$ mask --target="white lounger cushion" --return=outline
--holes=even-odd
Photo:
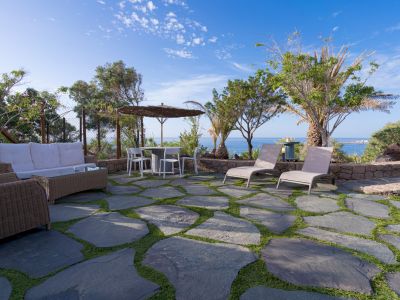
[[[30,149],[30,144],[16,144],[0,143],[0,162],[9,163],[12,165],[13,170],[17,172],[20,171],[27,171],[32,170],[35,168],[33,164]]]
[[[44,169],[25,171],[20,171],[15,173],[19,179],[26,179],[30,178],[34,175],[43,176],[53,176],[65,173],[65,174],[69,174],[73,172],[74,172],[74,168],[92,167],[96,167],[96,164],[92,163],[88,163],[84,164],[76,165],[72,166],[60,167],[56,168]]]
[[[33,163],[35,169],[48,169],[61,167],[59,149],[57,144],[44,144],[30,143],[31,154]]]
[[[266,168],[261,168],[253,166],[241,166],[243,167],[238,167],[229,169],[226,174],[226,176],[230,177],[243,178],[247,179],[252,175],[255,173],[260,172],[270,171],[274,168],[270,168],[264,169]]]
[[[83,164],[85,163],[84,158],[83,150],[83,146],[82,143],[78,142],[76,143],[58,143],[57,145],[59,150],[60,158],[60,162],[61,166],[69,166]]]
[[[301,171],[289,171],[281,174],[280,179],[281,181],[285,181],[299,183],[310,184],[313,180],[315,178],[326,174],[321,173],[317,173]]]

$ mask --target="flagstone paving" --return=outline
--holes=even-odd
[[[387,230],[395,232],[399,232],[400,234],[400,224],[397,224],[393,225],[388,225],[386,228]]]
[[[83,245],[61,233],[54,231],[42,231],[33,233],[0,245],[0,268],[14,269],[27,274],[31,277],[36,278],[41,277],[78,262],[84,259],[81,252]]]
[[[145,196],[150,198],[165,199],[179,197],[185,195],[176,189],[177,188],[167,186],[167,187],[150,188],[141,193],[142,196]]]
[[[93,214],[100,209],[99,205],[91,205],[89,204],[85,205],[70,203],[72,204],[67,204],[49,205],[50,217],[51,222],[62,222],[80,218],[86,217]]]
[[[144,188],[151,188],[158,187],[169,183],[169,180],[166,180],[158,179],[156,180],[143,180],[137,181],[133,184],[140,186]]]
[[[57,203],[62,202],[75,202],[79,203],[95,201],[103,199],[107,196],[107,194],[102,192],[82,192],[84,193],[79,193],[64,197],[58,200],[57,199]]]
[[[379,238],[388,243],[392,245],[400,251],[400,236],[397,236],[389,234],[382,234],[378,236],[380,237]]]
[[[200,207],[207,209],[214,210],[223,210],[229,208],[229,199],[225,197],[221,196],[188,196],[178,201],[177,200],[177,204],[185,206],[189,206]]]
[[[265,193],[260,193],[256,195],[246,199],[237,201],[237,203],[262,208],[268,209],[276,211],[288,211],[295,210],[295,208],[288,203],[276,197],[269,195]]]
[[[256,260],[256,256],[249,249],[242,246],[217,243],[208,243],[180,237],[172,237],[167,239],[162,240],[154,245],[148,250],[144,259],[143,264],[165,274],[176,289],[176,299],[205,299],[209,300],[218,299],[227,299],[230,293],[231,285],[241,268]]]
[[[243,217],[260,223],[266,227],[271,231],[278,234],[282,233],[292,225],[296,219],[296,216],[285,214],[277,213],[261,209],[249,207],[244,207],[244,206],[240,208],[240,215]]]
[[[139,299],[146,299],[154,294],[158,290],[159,286],[152,282],[141,277],[137,272],[133,264],[135,253],[134,249],[125,249],[92,259],[73,266],[51,277],[39,285],[27,291],[26,300],[47,299]]]
[[[199,216],[197,213],[184,208],[172,205],[158,205],[156,206],[149,206],[141,208],[135,210],[140,216],[142,218],[157,226],[165,235],[169,235],[177,233],[185,229],[190,226],[196,221]]]
[[[390,287],[396,294],[400,296],[400,272],[395,272],[397,273],[390,273],[386,274],[386,278]]]
[[[386,205],[369,200],[353,198],[347,198],[345,202],[347,207],[357,213],[365,216],[384,219],[388,219],[390,217],[389,214],[389,209]]]
[[[347,196],[345,197],[349,198],[360,199],[374,201],[385,200],[386,198],[385,196],[379,195],[362,194],[360,193],[350,193],[345,195]]]
[[[126,184],[131,183],[133,182],[142,179],[139,177],[116,177],[118,178],[113,178],[111,179],[119,184]]]
[[[265,261],[268,271],[283,280],[297,285],[319,287],[333,288],[358,292],[365,294],[372,294],[372,288],[370,284],[370,280],[381,271],[376,266],[360,259],[344,251],[334,247],[303,239],[284,238],[282,239],[272,239],[262,250],[261,254]]]
[[[297,231],[299,234],[321,240],[334,243],[342,246],[368,254],[375,257],[384,263],[389,264],[393,264],[397,263],[395,257],[393,253],[386,245],[367,239],[341,234],[320,229],[312,227],[308,227]]]
[[[254,191],[254,190],[236,186],[228,185],[230,186],[226,186],[220,187],[218,189],[219,191],[232,197],[239,198],[245,196],[247,196],[255,192]]]
[[[196,184],[192,184],[188,185],[184,185],[183,187],[186,191],[188,194],[197,195],[212,195],[216,194],[216,192],[208,187],[204,185]]]
[[[312,292],[300,291],[288,291],[279,289],[264,287],[266,286],[259,286],[248,289],[240,298],[240,300],[263,300],[267,299],[276,300],[335,300],[344,299]]]
[[[397,208],[400,209],[400,201],[397,201],[391,200],[390,203]]]
[[[112,194],[118,195],[127,194],[132,194],[140,192],[142,190],[138,187],[134,186],[123,186],[109,185],[106,190]]]
[[[267,192],[267,193],[278,196],[284,198],[286,198],[292,195],[294,191],[292,188],[282,186],[282,188],[280,185],[279,189],[276,189],[276,183],[272,183],[274,184],[269,184],[268,186],[261,189],[261,191]]]
[[[139,220],[126,217],[116,212],[112,212],[110,213],[100,213],[89,217],[76,223],[69,228],[68,232],[72,233],[79,238],[93,244],[98,247],[109,247],[131,242],[135,241],[148,234],[149,231],[145,222]]]
[[[225,213],[216,211],[214,216],[198,226],[186,232],[186,234],[196,236],[222,241],[224,242],[242,245],[259,244],[260,240],[260,233],[256,226],[249,222],[232,216]]]
[[[138,196],[126,195],[114,195],[106,198],[104,199],[107,201],[109,209],[112,210],[119,210],[136,207],[144,206],[149,205],[157,201],[155,200]]]
[[[304,196],[297,197],[296,200],[297,207],[305,211],[318,213],[322,213],[333,212],[339,210],[340,208],[337,203],[337,201],[329,198],[323,198],[313,195],[308,195]]]
[[[309,225],[313,226],[333,229],[345,233],[352,233],[359,234],[370,235],[372,231],[375,227],[375,223],[364,217],[353,214],[349,212],[334,212],[320,216],[316,216],[304,217],[305,222]]]
[[[0,277],[0,300],[5,300],[9,299],[10,295],[11,295],[12,289],[10,282],[4,277]]]

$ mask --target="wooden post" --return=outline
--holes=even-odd
[[[86,157],[87,153],[87,147],[86,130],[86,115],[84,107],[82,110],[82,130],[83,140],[84,154]]]
[[[79,141],[82,142],[82,114],[79,118]]]
[[[121,135],[120,126],[119,117],[119,113],[117,110],[116,119],[116,140],[117,154],[117,158],[118,160],[121,156]]]
[[[45,124],[45,116],[44,107],[44,103],[42,100],[41,107],[40,119],[41,133],[41,142],[42,144],[46,143]]]
[[[66,140],[66,121],[64,116],[63,119],[63,131],[62,140],[65,144]]]
[[[140,119],[141,135],[141,146],[144,147],[145,145],[144,127],[143,116],[141,116]]]
[[[50,127],[48,122],[46,122],[46,139],[47,143],[50,143]]]

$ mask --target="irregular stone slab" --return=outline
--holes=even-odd
[[[310,237],[334,243],[342,246],[368,254],[375,257],[382,262],[388,264],[393,264],[397,263],[394,255],[392,251],[385,245],[371,240],[345,235],[311,227],[309,227],[304,229],[298,230],[297,233]]]
[[[233,281],[236,277],[240,269],[256,260],[255,254],[245,247],[234,245],[218,243],[209,243],[178,237],[172,237],[167,239],[162,240],[154,245],[148,250],[144,259],[143,264],[153,268],[166,275],[176,290],[176,299],[180,300],[189,299],[205,299],[210,300],[227,299],[230,293],[231,285]]]
[[[137,187],[133,186],[114,186],[110,185],[107,187],[107,191],[111,193],[116,195],[129,194],[137,193],[141,191],[141,189]]]
[[[202,181],[208,181],[214,179],[216,179],[216,176],[212,175],[195,175],[188,178],[190,178],[190,179]]]
[[[386,229],[390,231],[399,232],[400,234],[400,224],[396,224],[394,225],[390,225],[386,226]]]
[[[340,209],[340,208],[337,203],[337,201],[329,198],[321,198],[317,196],[311,195],[307,195],[303,196],[297,197],[295,201],[298,207],[299,208],[305,211],[319,213],[323,213],[336,211]]]
[[[141,277],[137,272],[133,263],[135,252],[133,249],[123,249],[113,253],[91,259],[73,266],[51,277],[39,285],[32,288],[27,292],[25,299],[29,300],[44,299],[136,299],[146,299],[150,297],[159,289],[158,285]]]
[[[397,208],[399,208],[400,210],[400,201],[390,200],[390,203]]]
[[[349,198],[359,199],[373,201],[385,200],[386,198],[385,196],[379,195],[366,194],[358,193],[350,193],[346,195]]]
[[[374,201],[360,199],[348,198],[344,201],[346,201],[346,206],[357,213],[370,217],[386,219],[390,218],[389,213],[389,209],[386,205],[374,202]]]
[[[95,213],[100,207],[97,205],[90,205],[68,204],[57,204],[55,205],[49,205],[50,216],[51,222],[63,222],[75,219],[80,218],[86,217]]]
[[[278,213],[272,212],[266,210],[249,207],[240,207],[240,215],[246,218],[260,223],[266,227],[274,233],[279,234],[283,232],[287,229],[293,224],[296,219],[296,217],[292,215]]]
[[[78,193],[64,197],[58,200],[57,202],[75,202],[79,203],[95,201],[103,199],[108,196],[106,195],[108,194],[101,192],[84,192],[82,193]]]
[[[310,225],[319,227],[335,229],[335,230],[346,233],[350,233],[370,235],[376,224],[362,216],[355,215],[349,212],[333,212],[335,213],[330,213],[323,216],[316,216],[304,217],[305,222]]]
[[[286,198],[292,195],[294,191],[294,189],[293,188],[282,185],[280,185],[279,189],[276,189],[276,183],[268,183],[266,187],[261,189],[261,191],[267,192],[267,193],[278,196],[284,198]]]
[[[399,250],[400,250],[400,237],[398,236],[387,234],[382,234],[378,236],[380,237],[379,238],[392,245]]]
[[[282,280],[298,285],[317,287],[332,288],[369,294],[373,293],[370,284],[370,280],[381,271],[374,265],[360,259],[340,249],[308,240],[300,239],[283,238],[281,239],[272,239],[266,247],[262,249],[261,253],[266,263],[268,271]]]
[[[177,204],[187,206],[201,207],[206,209],[217,210],[223,210],[229,208],[229,199],[225,197],[219,196],[188,196],[178,201]]]
[[[105,199],[108,203],[108,206],[110,210],[119,210],[124,209],[149,205],[155,202],[155,200],[150,199],[138,196],[124,195],[115,195],[108,197]]]
[[[188,231],[187,234],[190,235],[213,239],[235,244],[243,245],[258,244],[260,243],[260,233],[256,226],[249,222],[232,216],[222,212],[215,212],[213,217],[196,227]]]
[[[116,178],[112,178],[112,180],[113,180],[119,184],[126,184],[136,181],[140,179],[140,177],[118,177]]]
[[[149,179],[147,180],[143,180],[137,181],[136,180],[135,185],[138,185],[144,188],[150,188],[159,187],[159,186],[167,184],[169,181],[170,180],[154,179]]]
[[[159,228],[165,235],[169,235],[177,233],[185,229],[195,223],[195,222],[199,216],[196,212],[177,206],[173,205],[159,205],[155,206],[151,206],[140,208],[134,211],[139,214],[141,218],[145,219]]]
[[[322,294],[312,292],[300,291],[290,291],[272,288],[270,288],[263,286],[258,286],[248,289],[240,298],[240,300],[263,300],[268,299],[275,300],[273,299],[280,300],[334,300],[345,299]]]
[[[339,199],[340,197],[340,195],[332,192],[317,192],[317,194],[321,197],[328,198]]]
[[[110,213],[102,213],[94,215],[78,222],[69,228],[68,232],[72,233],[79,238],[93,244],[98,247],[110,247],[135,241],[148,234],[149,231],[145,222],[139,220],[126,217],[116,212]]]
[[[7,278],[4,277],[0,277],[0,300],[8,300],[10,296],[12,291],[12,287],[10,283]]]
[[[84,257],[81,252],[83,245],[72,239],[56,231],[40,231],[0,245],[0,268],[14,269],[27,274],[31,277],[38,278],[47,275],[60,269],[76,263],[84,259]]]
[[[164,187],[154,188],[148,189],[141,193],[142,196],[144,196],[152,198],[165,199],[179,197],[185,195],[173,187],[169,187]]]
[[[389,273],[385,276],[391,289],[398,295],[400,296],[400,272],[395,272],[397,273]]]
[[[208,187],[204,185],[196,184],[192,184],[190,185],[186,185],[182,187],[186,190],[186,191],[188,194],[197,195],[211,195],[216,194],[216,192]]]
[[[168,184],[175,186],[183,186],[192,184],[196,184],[199,182],[196,180],[192,180],[184,178],[178,178],[173,180]]]
[[[253,193],[257,192],[257,190],[253,190],[250,188],[247,189],[242,187],[235,186],[229,185],[230,186],[225,186],[218,188],[219,191],[232,197],[238,198],[249,195]]]
[[[269,195],[264,193],[260,193],[252,197],[242,200],[237,201],[237,203],[268,209],[278,211],[290,211],[296,209],[293,207],[288,203],[278,198]]]

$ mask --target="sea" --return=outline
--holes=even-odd
[[[361,156],[366,148],[368,142],[368,138],[335,138],[335,140],[343,145],[342,150],[348,155],[356,155]],[[243,138],[237,137],[231,137],[226,140],[226,145],[230,154],[232,155],[236,154],[240,154],[247,151],[247,142]],[[253,139],[253,148],[259,148],[263,144],[273,144],[278,142],[282,138],[264,138],[258,137]],[[212,141],[210,137],[200,137],[200,144],[206,147],[211,150],[213,146]],[[163,141],[178,141],[179,138],[166,137]],[[306,141],[306,138],[295,138],[295,141],[303,143]],[[158,143],[161,141],[155,137],[156,142]]]

